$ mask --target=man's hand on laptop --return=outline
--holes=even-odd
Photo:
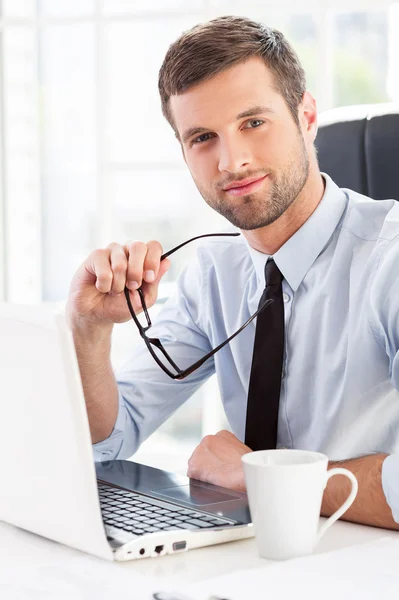
[[[187,474],[189,477],[238,491],[246,491],[241,456],[251,451],[251,449],[240,441],[235,435],[228,431],[224,430],[214,435],[209,435],[203,438],[201,442],[194,451],[188,462],[188,470]]]
[[[132,241],[123,245],[112,243],[104,249],[98,249],[92,252],[79,268],[72,279],[67,307],[67,316],[72,327],[81,324],[86,327],[102,325],[106,326],[127,321],[131,318],[124,294],[125,285],[130,291],[132,305],[136,314],[143,312],[137,288],[142,286],[147,306],[151,307],[157,299],[159,282],[170,266],[170,262],[167,258],[161,262],[162,248],[160,242],[152,241],[146,243],[139,241]]]

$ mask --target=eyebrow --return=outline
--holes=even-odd
[[[254,116],[260,114],[275,114],[275,111],[268,107],[259,105],[250,108],[240,113],[236,116],[236,120],[239,120],[243,118],[248,117]],[[195,135],[208,132],[210,130],[203,127],[192,127],[187,130],[184,134],[182,138],[183,142],[187,142],[189,138]]]
[[[259,105],[250,108],[244,112],[240,113],[236,116],[236,120],[238,120],[242,118],[254,116],[254,115],[262,113],[271,114],[275,114],[275,111],[268,107]]]

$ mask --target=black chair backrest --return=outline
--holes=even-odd
[[[399,104],[377,104],[375,105],[356,105],[329,110],[319,115],[319,128],[315,144],[318,151],[318,157],[321,171],[326,172],[341,187],[349,188],[375,199],[393,198],[399,201]]]

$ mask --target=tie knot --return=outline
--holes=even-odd
[[[266,263],[265,270],[265,276],[266,286],[273,285],[280,285],[282,281],[283,277],[280,271],[272,258],[269,257]]]

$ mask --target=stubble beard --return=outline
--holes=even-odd
[[[222,192],[223,196],[218,193],[210,195],[197,186],[202,196],[209,206],[215,210],[236,227],[242,230],[253,230],[268,226],[278,219],[293,203],[304,187],[308,179],[309,173],[309,159],[301,132],[299,138],[299,147],[291,153],[291,157],[287,166],[279,176],[272,172],[267,172],[269,181],[265,180],[269,188],[267,192],[256,193],[230,200],[226,198],[226,192]]]

